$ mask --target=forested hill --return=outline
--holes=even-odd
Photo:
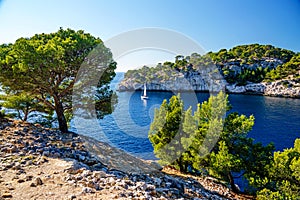
[[[300,97],[300,54],[293,51],[275,47],[271,45],[249,44],[251,45],[240,45],[228,50],[222,49],[217,52],[209,52],[205,55],[201,55],[197,53],[193,53],[188,56],[179,55],[175,57],[175,62],[169,62],[159,63],[153,68],[145,66],[137,70],[130,70],[125,73],[125,77],[119,86],[119,90],[133,90],[143,88],[142,83],[147,82],[149,89],[156,90],[185,90],[185,85],[176,84],[176,81],[181,81],[180,77],[187,79],[194,89],[200,91],[207,90],[205,73],[211,72],[207,69],[216,68],[222,77],[228,91],[234,93],[243,93],[248,92],[276,96],[281,96]]]

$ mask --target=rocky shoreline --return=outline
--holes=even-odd
[[[277,81],[268,83],[265,82],[261,83],[250,83],[244,86],[238,86],[235,84],[226,86],[226,89],[228,93],[241,94],[250,94],[261,95],[277,97],[298,98],[300,98],[300,84],[293,80],[281,80]]]
[[[249,94],[270,96],[277,97],[300,98],[300,80],[293,80],[287,79],[275,81],[274,82],[250,83],[250,82],[243,86],[240,86],[236,84],[230,84],[223,80],[216,80],[219,82],[211,88],[207,86],[206,81],[199,76],[194,75],[189,77],[184,81],[178,78],[171,81],[153,81],[147,84],[147,90],[152,91],[190,91],[201,92],[218,91],[222,88],[226,90],[227,93],[238,94]],[[143,90],[143,84],[137,82],[133,79],[124,79],[118,86],[117,90],[121,92],[128,91]]]
[[[125,78],[120,82],[117,88],[118,92],[127,91],[142,90],[145,82],[147,82],[147,90],[154,91],[176,91],[217,92],[221,90],[225,90],[229,93],[242,94],[250,94],[280,97],[300,98],[300,78],[296,76],[290,75],[284,79],[271,82],[263,82],[255,83],[247,81],[241,85],[236,84],[238,83],[230,83],[226,81],[229,76],[237,77],[244,70],[256,70],[260,69],[260,71],[276,69],[275,68],[284,63],[282,60],[271,58],[264,58],[262,59],[258,59],[252,64],[242,64],[241,60],[237,59],[216,64],[210,65],[204,65],[194,66],[190,64],[186,66],[186,70],[175,69],[164,67],[156,68],[152,74],[146,73],[140,69],[141,70],[135,70],[135,73],[130,72],[129,74],[125,74]]]
[[[80,136],[74,133],[64,134],[56,130],[44,128],[37,124],[32,124],[9,119],[3,119],[0,124],[0,199],[248,199],[253,197],[235,194],[226,186],[209,177],[196,177],[189,175],[183,175],[173,170],[165,169],[161,171],[157,165],[153,163],[144,161],[127,154],[104,143],[99,142],[87,137]]]

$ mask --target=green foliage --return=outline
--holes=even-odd
[[[16,93],[8,92],[4,95],[0,95],[0,100],[2,100],[3,101],[2,106],[8,109],[12,109],[16,111],[16,113],[11,113],[10,117],[15,117],[23,121],[27,121],[29,117],[35,117],[35,115],[30,115],[31,113],[36,112],[47,112],[47,108],[46,108],[40,103],[29,95],[25,93]]]
[[[165,99],[160,108],[155,110],[155,116],[153,121],[150,127],[149,134],[149,139],[152,144],[154,148],[154,152],[157,157],[160,158],[159,163],[163,165],[171,165],[176,162],[175,166],[177,167],[179,166],[182,170],[183,163],[181,162],[180,155],[182,147],[178,139],[182,133],[181,132],[181,127],[180,127],[182,119],[183,111],[183,103],[181,99],[179,94],[178,96],[174,96],[170,99],[169,104]]]
[[[284,62],[288,62],[295,53],[289,50],[273,47],[275,46],[269,45],[249,44],[251,45],[240,45],[233,48],[227,51],[226,49],[222,49],[216,53],[211,53],[209,54],[213,60],[214,61],[218,63],[221,62],[226,62],[230,60],[239,60],[243,64],[252,64],[256,62],[258,60],[264,58],[272,58],[281,60]]]
[[[163,64],[159,63],[156,67],[152,67],[144,66],[142,68],[135,70],[129,70],[124,74],[125,79],[134,79],[135,82],[140,83],[151,82],[155,80],[156,81],[168,80],[176,75],[175,64],[170,62],[166,62]]]
[[[200,104],[198,104],[197,109],[194,114],[194,116],[191,115],[191,112],[187,112],[186,115],[187,120],[184,121],[183,128],[186,134],[181,140],[185,145],[186,151],[183,155],[185,160],[192,165],[193,169],[198,170],[202,170],[203,166],[207,166],[207,156],[215,143],[217,143],[223,128],[224,119],[223,118],[227,109],[229,108],[227,98],[222,92],[215,96],[211,96],[208,101],[205,101]],[[193,117],[193,121],[188,119]],[[191,127],[191,121],[194,124]]]
[[[221,92],[216,96],[211,96],[208,101],[199,104],[197,109],[193,115],[191,108],[183,112],[183,103],[178,96],[173,96],[168,104],[165,99],[159,110],[155,111],[154,119],[149,132],[149,138],[154,148],[155,155],[160,159],[160,163],[164,165],[171,165],[179,169],[184,172],[196,172],[207,171],[214,176],[220,178],[229,182],[233,190],[237,190],[234,183],[233,172],[239,172],[254,184],[259,182],[266,177],[272,158],[272,151],[275,147],[271,144],[265,147],[258,143],[254,143],[252,139],[247,137],[247,133],[251,130],[254,123],[254,116],[247,117],[236,113],[231,113],[224,119],[225,114],[230,108],[226,95]]]
[[[283,79],[289,77],[287,76],[291,76],[294,78],[299,78],[300,76],[300,53],[299,53],[297,54],[296,54],[287,62],[279,66],[275,69],[271,70],[270,72],[266,74],[265,81],[271,82],[272,81]]]
[[[278,66],[275,71],[268,67],[264,68],[260,67],[249,69],[242,66],[245,64],[253,64],[257,63],[263,59],[270,59],[279,60],[284,63],[288,62],[294,59],[295,53],[286,49],[276,48],[274,46],[268,45],[251,44],[249,45],[243,45],[237,46],[229,50],[223,49],[218,52],[214,53],[210,52],[208,54],[215,63],[221,66],[221,71],[225,79],[230,83],[236,83],[239,85],[244,85],[248,82],[258,83],[264,80],[270,81],[280,79],[284,77],[281,74],[292,70],[287,69],[281,70]],[[240,66],[240,73],[237,74],[226,67],[223,66],[223,64],[229,62],[234,62],[236,66]],[[280,72],[276,71],[280,70]]]
[[[137,70],[130,70],[124,75],[127,79],[132,78],[137,82],[142,83],[146,82],[168,80],[175,74],[171,72],[186,72],[199,71],[216,66],[227,82],[232,83],[236,83],[239,85],[245,85],[249,82],[259,83],[263,81],[272,81],[284,78],[289,75],[295,74],[300,78],[299,61],[299,53],[297,54],[289,50],[279,48],[269,45],[249,44],[251,45],[240,45],[228,50],[224,49],[214,53],[209,51],[206,55],[201,55],[197,53],[193,53],[189,56],[177,55],[174,62],[167,61],[162,64],[160,63],[154,68],[144,67]],[[271,60],[267,67],[261,65],[261,61],[269,60]],[[230,67],[234,66],[240,68],[234,70]],[[282,66],[278,64],[282,62]]]
[[[55,111],[58,121],[61,132],[68,132],[66,115],[70,115],[72,107],[72,91],[76,76],[81,65],[84,61],[94,68],[99,66],[103,72],[102,67],[108,67],[103,73],[97,87],[102,91],[97,98],[102,94],[106,94],[102,99],[107,99],[107,95],[112,95],[109,91],[109,83],[115,75],[114,70],[117,64],[112,60],[112,56],[110,50],[106,48],[101,40],[81,31],[76,31],[69,29],[65,30],[61,28],[57,32],[48,34],[37,34],[29,38],[20,38],[13,44],[5,44],[0,46],[0,71],[1,69],[0,80],[1,84],[13,91],[19,92],[21,91],[27,93],[31,97],[38,100],[45,107],[50,110]],[[88,60],[85,58],[92,53],[93,57]]]
[[[295,200],[299,198],[300,190],[300,139],[295,139],[295,143],[293,148],[286,149],[282,152],[274,152],[274,159],[272,165],[269,170],[269,175],[267,183],[263,189],[258,192],[258,199],[295,199]]]

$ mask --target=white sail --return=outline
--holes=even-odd
[[[144,95],[142,96],[147,96],[146,91],[146,84],[144,84]]]
[[[146,89],[146,83],[144,83],[144,87],[143,96],[142,94],[141,99],[148,99]]]

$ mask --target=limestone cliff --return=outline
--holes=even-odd
[[[143,89],[143,86],[146,81],[147,85],[147,89],[157,91],[211,91],[215,92],[225,88],[228,93],[249,94],[255,94],[271,96],[300,98],[300,79],[292,79],[294,78],[280,80],[271,82],[260,82],[256,83],[249,81],[242,85],[238,83],[227,82],[229,76],[235,77],[244,70],[255,70],[274,69],[279,65],[283,63],[280,59],[271,59],[267,58],[265,59],[261,59],[254,63],[250,64],[242,64],[238,61],[232,61],[214,65],[210,65],[205,67],[201,66],[189,66],[183,70],[174,69],[161,67],[158,69],[150,71],[152,73],[143,73],[143,70],[138,73],[126,75],[124,79],[119,84],[117,89],[118,91],[139,90]],[[229,73],[223,73],[227,71]]]

